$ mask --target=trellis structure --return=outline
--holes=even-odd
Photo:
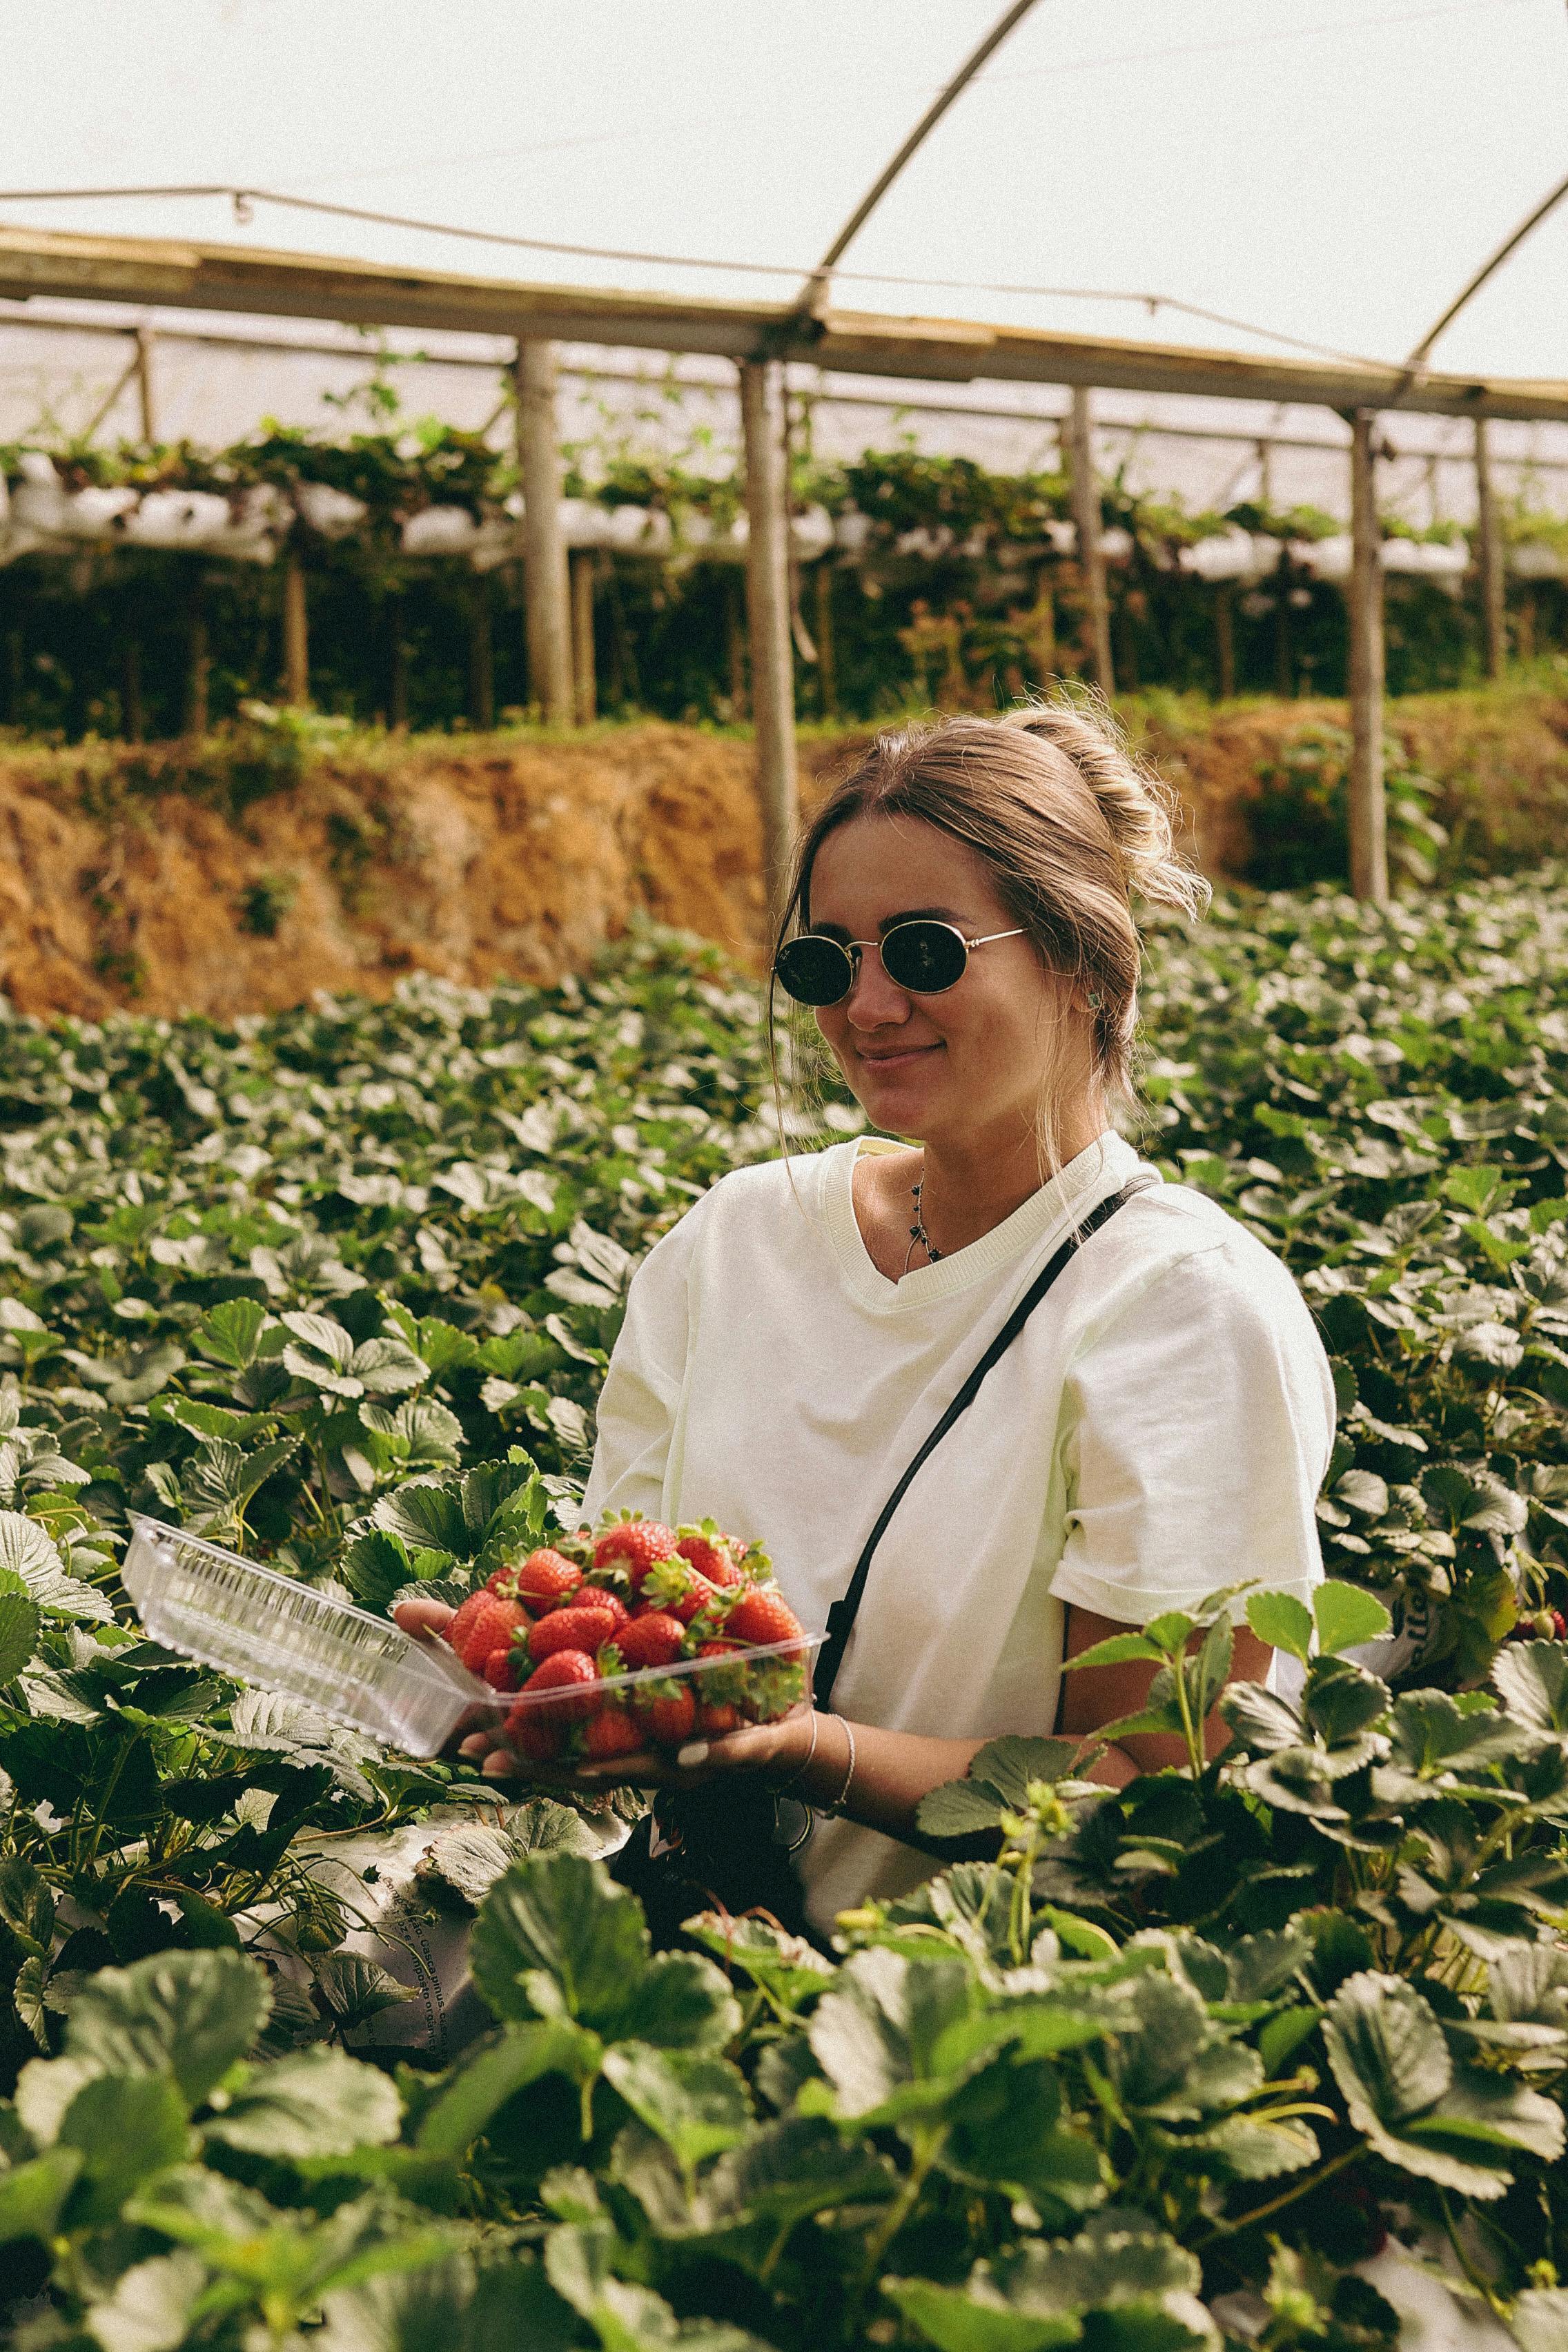
[[[555,346],[563,341],[725,358],[739,369],[750,521],[746,580],[759,777],[771,886],[775,889],[796,806],[783,370],[792,360],[846,373],[954,383],[983,380],[1067,385],[1074,396],[1066,448],[1074,485],[1078,548],[1093,622],[1100,527],[1089,455],[1094,389],[1324,406],[1350,422],[1352,512],[1352,887],[1375,903],[1387,898],[1381,763],[1383,672],[1382,565],[1374,491],[1379,416],[1393,410],[1468,419],[1474,430],[1489,665],[1501,661],[1501,549],[1485,430],[1490,419],[1568,421],[1568,383],[1463,375],[1352,361],[1262,356],[940,319],[896,318],[835,308],[816,295],[810,305],[619,293],[188,241],[101,236],[0,227],[0,296],[24,301],[38,296],[515,337],[531,675],[547,716],[567,724],[573,716],[571,587],[557,521],[562,465],[554,417]],[[1100,685],[1112,684],[1106,632],[1090,626],[1089,669]],[[132,364],[145,370],[144,341]]]

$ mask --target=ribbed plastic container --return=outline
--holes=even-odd
[[[645,1746],[678,1748],[688,1738],[720,1735],[721,1729],[777,1720],[810,1696],[815,1655],[826,1636],[812,1635],[767,1645],[739,1645],[721,1656],[694,1658],[606,1676],[593,1684],[500,1696],[487,1688],[485,1697],[506,1721],[506,1737],[525,1757],[537,1751],[530,1744],[530,1726],[539,1726],[541,1758],[552,1748],[580,1746],[571,1736],[609,1707],[626,1711],[645,1733]],[[733,1704],[742,1726],[703,1723],[703,1708]],[[691,1701],[692,1721],[684,1723],[686,1694]],[[668,1706],[650,1713],[657,1702]]]
[[[467,1670],[444,1641],[415,1641],[392,1622],[157,1520],[132,1514],[132,1537],[121,1570],[122,1581],[145,1630],[158,1643],[254,1686],[301,1699],[331,1718],[416,1758],[434,1757],[477,1706],[493,1721],[496,1692]]]

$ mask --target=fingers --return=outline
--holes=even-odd
[[[392,1612],[395,1621],[405,1633],[416,1637],[427,1633],[439,1633],[449,1623],[455,1612],[449,1605],[436,1600],[413,1599],[398,1603]]]

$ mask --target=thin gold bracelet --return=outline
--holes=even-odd
[[[813,1709],[811,1720],[811,1739],[806,1754],[800,1765],[781,1782],[772,1785],[771,1791],[775,1797],[786,1794],[796,1787],[808,1770],[816,1752],[821,1717],[816,1711]]]
[[[846,1731],[848,1747],[848,1760],[844,1780],[837,1797],[831,1803],[819,1809],[835,1817],[841,1817],[847,1805],[857,1766],[857,1748],[853,1727],[847,1717],[837,1717]]]

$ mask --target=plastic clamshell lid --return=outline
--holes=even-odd
[[[149,1636],[247,1685],[297,1697],[329,1717],[416,1758],[434,1757],[473,1707],[494,1703],[495,1691],[467,1670],[444,1641],[412,1639],[393,1622],[152,1517],[132,1514],[132,1537],[121,1570],[121,1580]]]

